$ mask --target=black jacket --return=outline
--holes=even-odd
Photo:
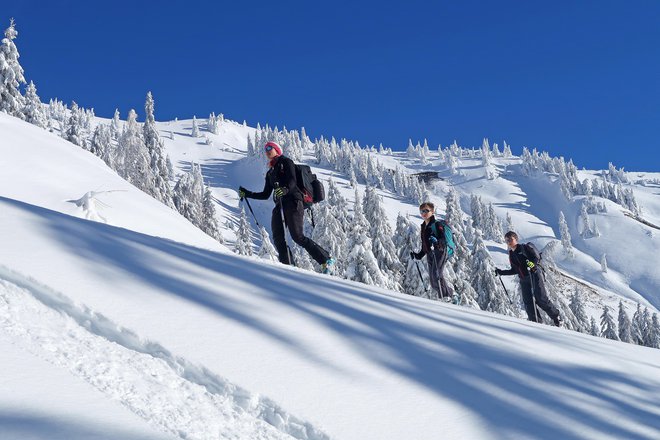
[[[514,250],[509,250],[509,259],[511,266],[511,268],[507,270],[501,270],[500,275],[512,275],[517,274],[521,279],[528,276],[527,261],[532,261],[536,266],[539,262],[535,255],[536,253],[528,245],[519,243]]]
[[[427,254],[431,252],[430,238],[433,234],[432,225],[437,221],[434,216],[431,216],[428,223],[422,222],[420,231],[421,237],[422,247],[421,251],[415,254],[415,259],[421,259]],[[446,249],[446,241],[444,233],[442,231],[442,227],[439,222],[437,225],[438,234],[436,237],[438,240],[438,245],[440,249]]]
[[[262,200],[268,199],[271,195],[274,189],[279,186],[288,189],[287,194],[282,197],[282,202],[287,206],[295,204],[295,202],[303,200],[303,195],[297,185],[295,163],[289,158],[285,156],[279,156],[276,160],[274,166],[269,169],[265,177],[265,184],[262,192],[246,192],[246,196],[250,198]]]

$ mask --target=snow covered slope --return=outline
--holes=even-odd
[[[44,131],[0,113],[0,343],[11,357],[2,359],[2,383],[11,385],[0,390],[0,434],[25,438],[87,438],[99,432],[98,438],[167,438],[430,439],[434,438],[523,439],[652,439],[660,437],[660,351],[612,341],[396,293],[230,253],[174,212],[126,184],[92,155]],[[219,181],[235,180],[213,191],[224,191],[246,175],[240,172],[242,164],[210,155]],[[100,212],[107,223],[69,202],[91,191],[120,190],[97,197],[106,204]],[[43,392],[65,393],[61,405],[35,402]],[[219,200],[230,213],[238,203],[233,194]],[[51,379],[59,382],[42,388],[41,381]],[[122,424],[109,429],[108,419]]]

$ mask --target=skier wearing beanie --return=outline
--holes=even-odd
[[[252,192],[241,186],[238,190],[240,199],[249,198],[261,200],[267,200],[274,193],[275,206],[272,212],[271,226],[274,243],[279,255],[279,261],[284,264],[291,264],[291,258],[286,241],[284,227],[288,228],[294,242],[304,248],[317,263],[321,264],[324,273],[330,273],[334,261],[327,252],[303,233],[303,220],[304,216],[303,195],[297,184],[295,164],[291,159],[283,155],[281,147],[276,142],[267,142],[264,147],[265,154],[269,161],[269,169],[265,177],[265,184],[262,192]]]

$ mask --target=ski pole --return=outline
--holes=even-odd
[[[415,261],[415,262],[420,279],[423,285],[424,284],[425,284],[423,278],[418,262],[419,261]],[[426,292],[428,292],[428,286],[425,285],[425,293]]]
[[[240,201],[245,201],[256,223],[257,227],[261,227],[255,215],[247,198],[245,197],[240,199],[242,200]]]
[[[513,304],[513,302],[509,294],[508,295],[508,291],[505,286],[501,277],[501,276],[498,275],[498,277],[501,283],[506,295],[509,300],[510,304]]]
[[[535,289],[534,284],[533,273],[529,267],[528,266],[528,271],[530,278],[531,290],[534,309],[535,318],[536,322],[540,322],[538,320],[538,315],[535,297]]]
[[[280,198],[277,203],[279,203],[280,207],[281,216],[282,222],[286,232],[289,232],[285,217],[283,204],[281,198]],[[286,244],[289,261],[294,267],[296,266],[295,262],[293,258],[292,252],[287,241],[286,240],[286,234],[285,236],[285,242]],[[275,188],[279,188],[279,183],[275,181]]]

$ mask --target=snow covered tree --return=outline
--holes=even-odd
[[[278,261],[278,254],[274,246],[271,241],[268,233],[265,228],[261,225],[260,230],[262,238],[262,242],[257,254],[260,258],[272,261]]]
[[[140,189],[150,194],[152,179],[150,169],[148,152],[144,144],[141,131],[137,121],[137,113],[132,109],[129,113],[127,122],[122,133],[119,138],[118,143],[117,154],[114,160],[119,174],[125,179]]]
[[[590,319],[589,331],[588,332],[590,335],[598,337],[600,336],[600,331],[598,327],[597,323],[593,315]]]
[[[617,335],[616,325],[611,315],[609,306],[605,305],[603,307],[603,311],[601,315],[601,336],[605,338],[615,340],[619,340],[618,333]]]
[[[172,191],[169,184],[171,178],[167,163],[164,144],[160,137],[155,123],[154,110],[154,101],[151,92],[148,92],[146,97],[145,106],[145,122],[142,128],[144,143],[146,147],[149,158],[149,164],[153,180],[150,186],[150,194],[165,204],[170,207],[174,207],[172,199]]]
[[[589,321],[586,314],[581,296],[580,289],[576,283],[575,289],[573,293],[570,298],[569,306],[571,311],[576,318],[579,325],[577,326],[576,330],[580,332],[586,332],[589,327]]]
[[[507,232],[510,231],[514,231],[515,233],[515,228],[513,224],[512,218],[509,212],[507,210],[506,219],[506,227],[505,227]]]
[[[517,316],[509,300],[500,283],[497,283],[494,273],[495,266],[479,232],[477,231],[473,245],[472,264],[472,271],[471,284],[477,294],[477,301],[481,309],[511,316]]]
[[[104,124],[99,124],[95,129],[93,134],[92,139],[90,146],[90,152],[99,157],[104,159],[110,156],[108,151],[111,147],[111,135],[109,126]],[[110,163],[107,164],[112,167]]]
[[[86,149],[86,140],[84,136],[84,130],[82,121],[81,116],[81,111],[76,102],[74,101],[71,106],[70,115],[65,133],[65,139],[74,144]]]
[[[194,138],[196,138],[200,136],[200,134],[198,124],[196,117],[197,116],[193,116],[192,124],[191,135]]]
[[[218,120],[215,114],[216,113],[211,113],[208,120],[207,124],[207,128],[209,132],[215,134],[219,134],[219,129]]]
[[[400,261],[404,268],[400,275],[399,282],[403,292],[414,296],[429,297],[430,290],[428,281],[424,281],[424,279],[428,280],[427,266],[418,261],[411,258],[410,251],[418,251],[421,247],[421,242],[419,230],[419,226],[406,217],[399,213],[397,219],[397,224],[393,240]],[[420,272],[426,278],[420,279]]]
[[[601,269],[603,273],[607,273],[608,271],[608,267],[606,258],[606,254],[604,253],[600,259]]]
[[[371,238],[373,253],[377,260],[379,268],[386,279],[389,288],[396,290],[401,290],[397,281],[403,268],[397,257],[396,252],[392,238],[392,231],[384,208],[383,208],[381,200],[376,191],[373,187],[367,186],[364,199],[364,207],[365,216],[369,225],[369,234]]]
[[[113,139],[117,140],[118,139],[120,134],[121,134],[120,119],[120,113],[118,109],[116,109],[113,116],[110,127],[111,134]]]
[[[648,329],[646,341],[646,346],[653,348],[660,348],[660,323],[658,319],[657,313],[653,313],[652,317],[648,325]]]
[[[571,236],[569,230],[563,211],[560,211],[559,216],[559,225],[561,241],[564,248],[568,256],[573,256],[573,249],[571,241]]]
[[[24,76],[24,72],[19,62],[19,54],[16,46],[14,40],[18,35],[13,18],[10,21],[10,26],[4,32],[5,37],[0,44],[0,111],[3,111],[10,115],[15,116],[20,118],[24,118],[23,112],[25,100],[20,91],[20,85],[26,83]]]
[[[618,307],[618,334],[620,341],[628,343],[632,343],[632,328],[630,319],[627,314],[623,305],[622,301],[620,299]]]
[[[239,217],[239,222],[238,227],[236,231],[236,240],[234,250],[237,254],[242,255],[249,256],[253,255],[251,232],[250,227],[244,208],[241,206]]]
[[[510,147],[506,142],[505,140],[504,142],[503,153],[503,157],[505,158],[509,158],[513,155]]]
[[[23,109],[23,113],[26,121],[41,128],[47,128],[47,120],[44,107],[37,93],[36,87],[31,80],[26,89],[25,99],[24,100],[25,104]]]
[[[353,218],[348,233],[348,248],[346,278],[361,282],[365,284],[383,287],[387,287],[387,281],[379,269],[377,260],[373,253],[371,240],[366,232],[369,226],[363,211],[362,202],[357,187],[355,193],[355,201]]]
[[[641,310],[641,306],[638,302],[635,313],[633,315],[631,329],[631,335],[634,343],[640,345],[644,345],[644,337],[646,329],[646,323],[644,317],[643,311]]]
[[[221,243],[224,242],[216,216],[215,206],[213,201],[213,197],[210,189],[208,186],[204,186],[204,190],[201,203],[201,214],[200,223],[198,226],[201,230]]]
[[[346,266],[345,262],[346,252],[346,233],[344,225],[348,218],[344,217],[344,223],[340,222],[333,211],[336,208],[327,201],[313,207],[315,224],[311,234],[311,239],[323,248],[327,250],[332,257],[336,260],[334,271],[334,275],[339,276],[343,276]]]

